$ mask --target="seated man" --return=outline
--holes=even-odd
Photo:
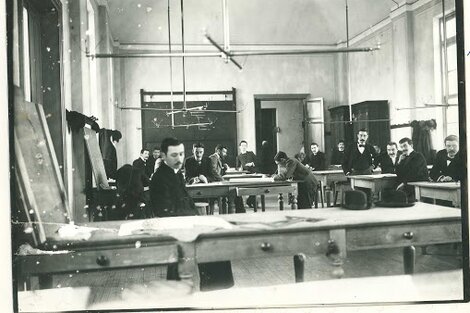
[[[155,146],[152,152],[152,155],[150,155],[146,163],[146,173],[149,178],[151,178],[156,169],[155,166],[155,164],[160,157],[160,148]]]
[[[343,140],[340,140],[337,145],[337,148],[333,149],[331,159],[330,165],[341,165],[343,162],[344,158],[344,154],[345,144]]]
[[[225,163],[223,163],[224,160],[227,154],[227,149],[224,145],[218,144],[215,148],[215,153],[209,156],[209,157],[211,161],[211,168],[212,166],[211,172],[212,180],[215,181],[223,181],[222,175],[224,175],[226,170],[230,167]]]
[[[433,181],[439,182],[460,181],[464,177],[465,173],[465,167],[459,152],[459,141],[457,136],[453,135],[450,135],[445,138],[445,149],[439,151],[436,156],[433,167],[430,172],[430,176]]]
[[[236,158],[236,163],[235,167],[238,169],[242,169],[250,172],[251,173],[255,173],[257,169],[257,165],[256,155],[251,151],[247,151],[247,147],[248,145],[246,141],[242,140],[239,144],[240,153]]]
[[[212,169],[211,164],[211,160],[207,157],[204,156],[204,146],[201,142],[193,144],[193,156],[189,157],[185,160],[184,166],[185,170],[186,182],[190,184],[201,183],[207,183],[211,181]]]
[[[310,170],[296,159],[294,158],[289,158],[283,151],[279,151],[274,158],[275,161],[278,166],[278,174],[273,176],[273,180],[286,180],[291,178],[295,180],[299,180],[298,187],[298,209],[307,209],[312,208],[314,201],[318,183]]]
[[[151,181],[150,190],[155,213],[159,217],[182,216],[199,215],[192,199],[187,192],[184,179],[180,170],[182,166],[184,158],[184,147],[182,143],[175,138],[167,138],[162,141],[161,150],[162,162],[160,166],[154,174]],[[228,288],[234,285],[230,261],[224,261],[222,262],[202,263],[198,264],[201,281],[201,290],[207,290],[224,288]],[[178,280],[178,267],[175,265],[168,265],[167,279]]]
[[[384,174],[388,173],[393,174],[397,173],[396,172],[396,168],[397,162],[401,154],[401,151],[398,151],[397,143],[393,142],[389,142],[387,145],[387,153],[382,153],[375,159],[374,163],[376,167],[378,167],[377,166],[381,168],[381,173]]]
[[[307,159],[306,165],[307,165],[313,170],[324,170],[326,167],[326,163],[325,154],[319,150],[319,147],[317,143],[313,142],[310,147],[311,147],[311,154]]]
[[[427,166],[425,158],[421,153],[414,151],[413,147],[413,143],[410,138],[404,137],[399,142],[402,154],[399,158],[396,168],[397,180],[399,184],[396,190],[401,190],[405,192],[409,202],[416,202],[415,193],[415,187],[407,184],[409,182],[428,181],[429,179]]]

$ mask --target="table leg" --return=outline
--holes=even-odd
[[[236,199],[235,194],[234,196],[233,194],[228,197],[228,214],[234,214],[235,212],[235,197]]]
[[[320,195],[321,205],[323,209],[324,207],[324,186],[321,180],[320,182]]]
[[[254,205],[253,203],[254,208],[254,212],[257,212],[258,206],[257,197],[258,196],[254,195]]]
[[[261,195],[260,197],[261,199],[261,206],[262,212],[265,212],[265,195]]]
[[[222,205],[221,203],[221,208],[219,208],[219,214],[227,214],[228,208],[227,199],[226,197],[223,197],[221,198],[222,202],[221,200]]]
[[[283,196],[281,192],[278,197],[279,209],[280,210],[282,211],[284,209],[284,205]]]
[[[195,255],[195,247],[194,243],[187,243],[181,242],[178,247],[179,257],[178,266],[178,270],[179,278],[184,282],[192,286],[193,292],[196,292],[200,290],[200,277]]]
[[[291,196],[291,209],[293,210],[297,210],[298,208],[298,203],[297,196],[293,193]]]
[[[306,256],[303,254],[302,253],[295,255],[293,259],[294,261],[295,283],[304,282],[304,273]]]
[[[415,199],[416,197],[417,201],[421,201],[421,195],[420,188],[417,186],[415,186]]]
[[[51,274],[40,274],[39,276],[38,274],[39,289],[49,289],[53,288],[53,278]]]
[[[416,248],[413,246],[403,247],[404,274],[412,274],[414,273],[414,269],[416,256]]]

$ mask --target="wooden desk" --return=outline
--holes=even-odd
[[[235,197],[243,195],[261,195],[262,207],[264,207],[264,194],[278,194],[279,204],[281,210],[284,205],[284,195],[291,193],[293,198],[296,198],[297,194],[297,181],[273,181],[262,178],[250,178],[248,179],[232,179],[231,181],[227,181],[203,184],[188,185],[187,189],[191,197],[195,199],[206,198],[222,198],[222,214],[228,213],[230,214],[235,212]],[[292,201],[291,206],[292,209],[296,209],[296,201]]]
[[[395,188],[397,184],[395,179],[397,179],[395,174],[379,174],[375,175],[361,175],[347,176],[350,178],[351,186],[354,190],[356,187],[360,187],[370,189],[372,194],[373,199],[377,200],[380,199],[379,194],[383,189],[390,188]]]
[[[415,191],[416,197],[419,201],[423,197],[431,198],[435,201],[437,199],[451,201],[454,207],[461,207],[461,191],[460,182],[414,182],[408,184],[415,186]]]
[[[26,283],[30,277],[35,275],[40,277],[40,288],[52,288],[52,274],[63,273],[72,273],[93,270],[110,270],[120,268],[139,267],[178,262],[178,269],[183,280],[192,281],[194,290],[198,291],[199,285],[198,263],[278,256],[291,256],[301,253],[316,255],[324,255],[329,251],[333,277],[338,277],[341,269],[342,261],[347,255],[347,251],[403,247],[405,269],[405,273],[413,273],[415,246],[461,242],[461,220],[460,211],[451,208],[418,202],[411,208],[374,208],[369,210],[353,211],[336,208],[268,212],[261,214],[254,213],[225,215],[210,218],[222,219],[234,225],[232,229],[220,229],[201,227],[168,230],[154,229],[145,231],[138,235],[119,237],[117,230],[123,222],[116,221],[89,223],[93,227],[98,227],[87,241],[60,239],[54,229],[58,229],[59,225],[48,225],[47,233],[51,234],[46,245],[51,250],[66,249],[71,251],[60,255],[43,255],[35,254],[15,257],[21,282]],[[195,216],[190,220],[203,221],[209,217]],[[167,218],[170,223],[182,218]],[[185,233],[185,239],[175,240]]]
[[[134,285],[122,292],[121,297],[103,302],[92,302],[93,292],[99,288],[81,287],[69,287],[44,290],[18,292],[18,306],[20,312],[73,311],[98,310],[146,309],[165,308],[175,308],[179,307],[215,309],[275,307],[293,306],[300,307],[315,305],[367,303],[383,303],[463,300],[463,274],[461,269],[451,271],[427,273],[411,275],[399,275],[315,281],[293,284],[285,284],[273,286],[236,288],[204,292],[188,293],[188,287],[174,282],[160,282],[144,287],[140,285]],[[169,290],[173,291],[172,295],[167,294]]]

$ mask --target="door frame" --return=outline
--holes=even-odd
[[[261,116],[261,101],[272,101],[287,100],[291,100],[306,101],[310,97],[310,93],[300,93],[298,94],[254,94],[255,114],[255,131],[256,151],[259,152],[261,147],[261,142],[258,142],[258,131],[256,126],[256,122],[257,118]],[[305,133],[304,135],[304,142],[305,140]]]

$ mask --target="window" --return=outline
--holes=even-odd
[[[445,132],[444,136],[452,134],[458,135],[459,131],[458,106],[458,89],[457,66],[456,35],[455,12],[453,12],[440,19],[439,25],[440,39],[441,68],[442,78],[441,84],[442,92],[442,103],[451,106],[444,107],[443,111],[444,119],[446,123]],[[444,25],[444,19],[445,21],[445,28]]]
[[[97,66],[95,58],[88,58],[89,66],[89,86],[90,90],[89,107],[87,111],[83,110],[85,114],[90,115],[100,116],[101,114],[98,104],[100,103],[98,100],[98,90],[97,85],[98,81],[97,76]],[[90,54],[96,54],[95,16],[94,9],[92,3],[88,0],[87,3],[87,29],[86,34],[87,52]]]
[[[29,14],[27,9],[23,6],[22,19],[23,19],[22,24],[22,29],[23,37],[22,35],[23,43],[23,61],[24,91],[25,101],[31,101],[31,87],[30,64],[30,56],[29,33]]]

